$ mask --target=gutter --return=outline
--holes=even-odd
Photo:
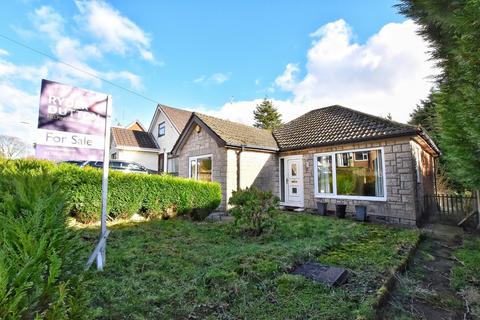
[[[245,146],[243,145],[242,145],[240,150],[236,151],[237,161],[237,191],[241,189],[241,153],[245,150]]]

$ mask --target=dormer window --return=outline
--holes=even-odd
[[[159,124],[158,127],[158,137],[161,137],[165,135],[165,122],[163,122]]]

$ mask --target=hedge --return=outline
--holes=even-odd
[[[80,242],[75,232],[67,227],[67,218],[63,210],[63,195],[59,181],[49,173],[50,167],[24,161],[23,171],[14,173],[13,167],[2,167],[2,176],[0,180],[0,319],[89,319],[88,297],[85,293],[83,268],[84,264],[80,255]]]
[[[128,218],[137,213],[147,218],[158,217],[165,217],[178,214],[188,214],[194,217],[204,216],[214,210],[221,203],[221,189],[218,183],[198,181],[165,175],[150,175],[126,173],[110,171],[109,175],[108,210],[109,219]],[[64,211],[83,223],[95,222],[99,220],[101,209],[101,170],[93,168],[82,168],[69,164],[57,164],[48,161],[34,160],[0,160],[0,192],[4,187],[3,180],[7,181],[26,172],[46,173],[56,179],[64,197],[65,207]]]

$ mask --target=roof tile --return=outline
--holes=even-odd
[[[327,107],[314,110],[307,113],[289,122],[280,128],[274,131],[273,134],[278,143],[280,150],[300,149],[308,147],[346,143],[365,140],[371,140],[419,133],[416,127],[392,121],[337,105]]]
[[[186,125],[192,114],[192,112],[190,111],[174,108],[165,105],[159,104],[159,106],[167,115],[171,121],[178,131],[180,133],[182,132]]]
[[[262,129],[226,120],[198,113],[193,113],[202,121],[228,145],[237,146],[243,146],[271,150],[278,150],[277,144],[270,130]]]
[[[117,127],[111,127],[112,136],[113,140],[117,146],[122,147],[152,148],[156,149],[158,148],[156,144],[152,135],[148,132],[143,131],[139,131]]]

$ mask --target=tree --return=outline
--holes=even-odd
[[[273,105],[273,103],[265,98],[261,104],[256,106],[256,108],[254,111],[254,116],[255,122],[254,126],[258,128],[268,129],[272,130],[277,128],[282,125],[281,116],[277,109]]]
[[[0,157],[3,157],[9,159],[17,158],[23,156],[27,150],[27,146],[20,138],[11,136],[4,135],[0,135]]]
[[[480,188],[480,58],[480,51],[477,46],[480,38],[480,0],[459,0],[455,1],[443,0],[438,1],[424,0],[403,0],[398,7],[400,12],[413,19],[420,27],[419,33],[430,42],[432,49],[432,58],[436,60],[443,73],[437,78],[438,90],[433,100],[438,113],[439,135],[439,144],[444,154],[449,176],[460,182],[466,187],[477,190]]]
[[[421,100],[419,104],[417,104],[415,109],[410,114],[410,120],[407,122],[412,125],[419,125],[423,127],[434,141],[438,141],[440,130],[438,120],[439,122],[438,115],[436,104],[434,103],[435,93],[431,93],[427,98],[428,99]]]

